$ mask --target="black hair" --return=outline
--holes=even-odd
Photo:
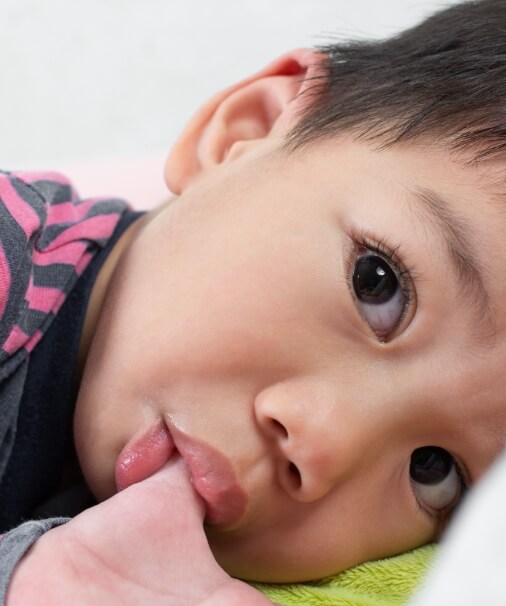
[[[473,151],[471,160],[478,161],[495,157],[506,152],[506,0],[479,0],[461,3],[442,10],[415,27],[386,40],[340,42],[318,47],[324,57],[321,63],[321,75],[316,77],[307,92],[311,96],[298,123],[288,135],[285,144],[286,150],[294,150],[310,143],[349,131],[359,139],[379,142],[383,148],[405,141],[415,141],[429,138],[456,151]]]

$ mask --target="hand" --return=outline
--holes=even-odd
[[[216,562],[208,545],[203,528],[204,507],[191,485],[184,462],[178,457],[148,479],[133,485],[104,502],[87,510],[66,524],[50,531],[35,543],[20,563],[12,579],[7,598],[7,606],[73,604],[80,606],[102,605],[115,606],[273,606],[270,601],[250,586],[227,575]]]

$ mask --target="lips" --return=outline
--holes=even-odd
[[[159,420],[154,425],[135,434],[121,452],[116,462],[115,476],[118,490],[122,490],[135,483],[142,481],[155,473],[178,451],[188,466],[193,486],[204,502],[206,510],[205,522],[211,525],[232,526],[243,516],[247,505],[247,495],[238,484],[232,466],[224,455],[209,445],[191,437],[169,420],[170,430],[163,421]]]

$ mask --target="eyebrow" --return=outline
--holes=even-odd
[[[411,195],[418,203],[415,209],[421,209],[425,215],[437,229],[440,237],[446,248],[454,270],[460,290],[464,293],[480,329],[479,337],[487,341],[493,340],[496,332],[490,304],[490,296],[486,287],[483,272],[476,260],[479,255],[473,243],[477,240],[476,233],[469,222],[461,215],[456,212],[453,206],[443,197],[429,188],[418,188],[414,190],[408,189]]]

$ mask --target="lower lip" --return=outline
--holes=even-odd
[[[133,484],[140,482],[157,472],[169,460],[176,450],[173,439],[164,423],[161,420],[154,425],[135,434],[123,449],[117,459],[115,470],[116,485],[118,490],[122,490]]]
[[[223,454],[208,444],[189,436],[172,423],[170,429],[174,439],[176,447],[190,469],[192,484],[199,495],[203,498],[206,508],[205,522],[210,525],[229,527],[235,524],[242,518],[247,507],[248,500],[247,495],[237,482],[232,466]]]
[[[230,526],[236,523],[243,515],[247,506],[247,496],[237,482],[233,469],[224,455],[209,445],[189,437],[172,424],[170,432],[163,420],[159,420],[153,425],[136,433],[119,454],[116,463],[115,472],[116,486],[119,491],[146,479],[161,469],[176,452],[180,454],[188,466],[191,476],[191,481],[196,491],[205,502],[206,512],[205,522],[211,525]]]

